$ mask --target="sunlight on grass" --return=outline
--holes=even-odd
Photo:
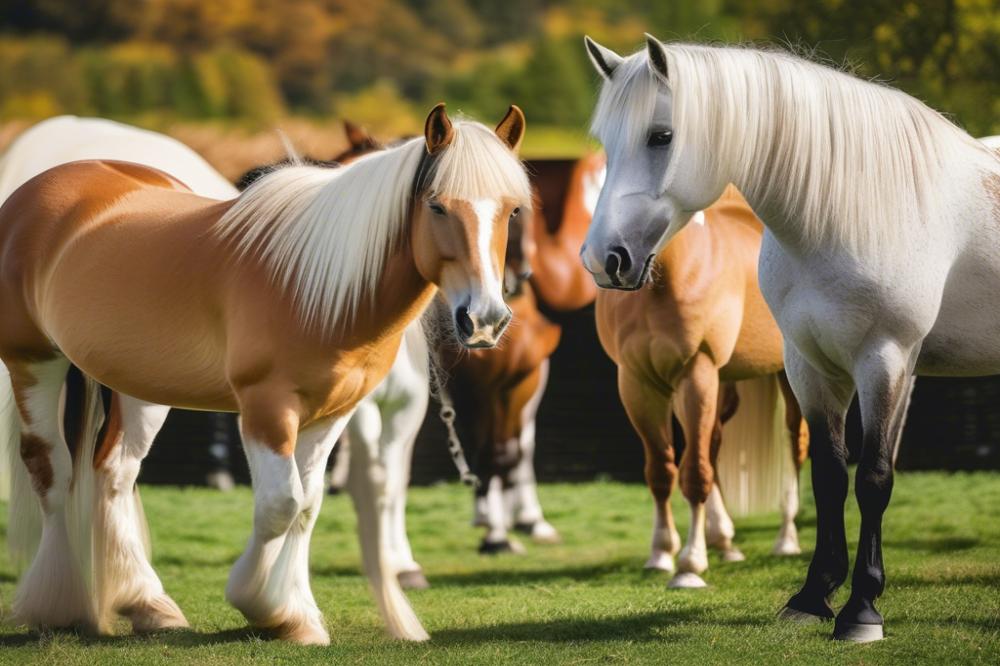
[[[887,619],[887,640],[867,647],[829,642],[830,626],[797,627],[776,622],[774,614],[803,578],[808,557],[778,559],[768,555],[779,523],[776,515],[737,520],[737,543],[747,555],[746,563],[722,564],[714,554],[706,578],[711,587],[698,591],[667,591],[664,576],[643,573],[651,511],[643,486],[609,483],[544,485],[539,491],[549,519],[563,533],[563,544],[544,547],[527,544],[528,555],[487,558],[474,553],[479,534],[468,525],[471,501],[465,488],[453,485],[413,489],[409,515],[413,549],[434,587],[408,595],[433,638],[429,644],[407,645],[388,640],[360,572],[352,509],[346,496],[327,497],[311,550],[314,593],[327,618],[333,644],[326,648],[301,648],[255,638],[222,597],[228,570],[246,542],[252,511],[251,494],[245,487],[224,495],[210,490],[147,487],[142,490],[152,530],[157,571],[192,623],[192,630],[141,638],[124,635],[107,638],[82,638],[68,633],[40,637],[7,627],[0,631],[0,662],[74,664],[121,663],[414,663],[582,663],[595,662],[746,663],[908,663],[998,662],[1000,636],[1000,474],[900,473],[885,528],[888,594],[879,604]],[[804,546],[811,551],[815,518],[808,498],[799,521]],[[0,569],[0,591],[6,611],[14,590],[14,573],[6,562]],[[848,501],[849,536],[858,532],[854,499]],[[674,507],[683,534],[688,512],[677,498]]]

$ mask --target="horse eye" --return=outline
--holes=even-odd
[[[668,145],[671,143],[673,132],[670,130],[659,131],[651,132],[646,143],[648,147],[663,147]]]
[[[509,220],[512,221],[517,218],[520,213],[520,209],[519,207],[515,207],[511,213],[510,216]]]
[[[446,215],[446,210],[442,204],[435,202],[428,202],[428,206],[432,212],[438,215]]]

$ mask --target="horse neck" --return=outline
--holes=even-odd
[[[400,339],[406,327],[421,315],[435,295],[437,288],[422,276],[417,269],[410,244],[406,242],[388,258],[377,287],[360,304],[358,310],[359,318],[367,312],[371,316],[367,323],[358,327],[359,331],[352,337],[373,341],[377,344]]]

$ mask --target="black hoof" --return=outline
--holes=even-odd
[[[826,621],[834,619],[835,614],[827,599],[822,597],[817,600],[800,592],[791,597],[785,606],[779,613],[779,617],[800,622],[817,621],[815,620]]]
[[[516,531],[526,535],[531,536],[534,528],[534,523],[515,523],[513,529]]]

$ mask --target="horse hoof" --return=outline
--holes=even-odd
[[[835,628],[832,639],[860,643],[865,643],[877,641],[884,639],[883,625],[877,624],[868,624],[838,623]]]
[[[671,554],[664,552],[659,552],[651,555],[644,565],[645,571],[656,571],[661,572],[674,573],[675,567],[674,559]]]
[[[782,540],[777,542],[772,550],[772,554],[778,556],[796,556],[801,554],[801,548],[797,542],[789,540]]]
[[[830,618],[794,609],[788,606],[784,606],[779,612],[777,616],[779,619],[800,624],[813,624],[828,621]]]
[[[485,555],[496,555],[508,553],[521,555],[525,553],[525,549],[518,541],[511,539],[507,539],[495,542],[484,539],[479,546],[478,553]]]
[[[519,523],[514,526],[514,529],[529,536],[535,543],[548,545],[561,543],[561,537],[555,528],[550,524],[542,519],[533,523]]]
[[[698,589],[707,587],[707,583],[697,574],[689,572],[680,572],[672,578],[668,584],[668,588],[673,589]]]
[[[400,572],[398,576],[399,585],[404,589],[415,590],[421,590],[430,588],[430,584],[424,575],[422,570],[416,570]]]
[[[732,563],[745,561],[746,557],[739,549],[734,547],[721,553],[723,562]]]

